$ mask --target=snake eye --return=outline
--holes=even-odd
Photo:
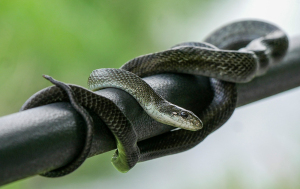
[[[188,114],[186,112],[182,112],[180,113],[181,117],[186,118],[188,117]]]

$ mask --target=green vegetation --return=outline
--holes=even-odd
[[[149,37],[147,23],[140,21],[149,15],[145,14],[141,14],[142,10],[139,1],[131,2],[134,6],[126,8],[125,3],[92,1],[87,2],[81,1],[38,1],[31,0],[27,1],[0,1],[0,99],[0,116],[18,111],[28,97],[39,90],[50,85],[46,80],[42,79],[41,75],[46,74],[50,75],[60,80],[85,86],[87,78],[92,70],[103,67],[118,67],[128,60],[136,56],[150,51],[153,46]]]
[[[87,87],[87,79],[92,70],[100,68],[117,68],[129,60],[140,55],[162,50],[184,41],[199,41],[207,34],[221,25],[237,19],[248,18],[257,18],[271,21],[275,23],[281,18],[292,25],[299,26],[297,16],[300,11],[298,2],[288,4],[279,2],[276,8],[276,2],[260,1],[254,6],[255,1],[227,1],[169,0],[154,0],[150,1],[128,0],[85,0],[53,0],[49,1],[41,0],[0,0],[0,116],[17,112],[25,101],[34,93],[52,84],[42,78],[42,74],[47,74],[58,80]],[[155,160],[139,164],[133,169],[125,174],[120,173],[109,163],[113,152],[90,158],[75,172],[62,178],[51,179],[38,176],[7,184],[1,189],[30,189],[40,188],[44,189],[63,188],[114,188],[122,186],[121,188],[152,188],[145,184],[155,184],[165,188],[295,188],[299,188],[299,165],[298,160],[291,161],[292,156],[297,159],[297,145],[280,146],[271,144],[276,150],[270,152],[270,159],[262,159],[263,155],[258,157],[253,154],[240,156],[250,161],[236,161],[234,153],[228,155],[233,162],[222,159],[223,162],[214,161],[213,165],[203,161],[196,164],[204,167],[198,169],[191,166],[190,156],[179,159],[184,155],[172,156],[161,161]],[[220,154],[207,149],[212,147],[203,146],[198,148],[199,156],[214,160]],[[162,168],[162,172],[175,173],[163,175],[157,173],[157,167],[167,164],[172,168]],[[296,149],[293,153],[287,153],[287,147]],[[238,126],[245,124],[236,120]],[[275,152],[283,155],[276,158]],[[237,136],[244,136],[237,132]],[[175,165],[177,160],[181,162]],[[263,138],[262,143],[267,141]],[[291,132],[297,133],[295,129]],[[251,8],[252,12],[247,11]]]
[[[176,43],[183,42],[178,40],[172,42],[172,35],[167,34],[163,36],[164,40],[169,39],[167,46],[161,48],[159,38],[153,37],[153,27],[164,27],[166,21],[160,19],[168,16],[170,20],[174,20],[174,16],[182,19],[193,13],[193,6],[199,8],[200,4],[193,1],[163,1],[140,1],[136,0],[126,1],[81,1],[77,0],[71,1],[40,1],[30,0],[24,1],[20,0],[10,1],[0,1],[0,102],[0,116],[18,111],[22,104],[33,94],[39,90],[51,84],[42,78],[42,74],[50,75],[59,80],[84,86],[91,71],[95,69],[108,67],[117,68],[129,60],[140,55],[168,48]],[[162,30],[164,35],[166,31]]]
[[[52,84],[42,78],[42,74],[50,75],[59,80],[80,85],[86,87],[87,79],[92,70],[105,67],[118,68],[127,61],[137,56],[148,53],[168,48],[175,44],[171,40],[166,47],[161,47],[159,38],[153,37],[153,22],[160,21],[161,17],[165,14],[173,19],[174,15],[181,17],[191,14],[191,2],[193,6],[200,4],[195,1],[142,1],[135,0],[127,1],[83,1],[75,0],[63,1],[55,0],[51,1],[19,0],[11,1],[0,1],[0,116],[17,112],[25,101],[34,93]],[[94,179],[104,179],[108,177],[113,178],[112,174],[119,174],[109,162],[112,152],[100,157],[91,158],[77,171],[68,177],[60,178],[55,181],[38,177],[16,182],[5,186],[6,189],[17,188],[52,188],[53,184],[62,185],[66,183],[77,183],[88,182]],[[95,164],[100,164],[99,168],[95,169]],[[107,163],[101,163],[103,158]],[[173,36],[167,35],[164,38]],[[182,41],[174,41],[178,43]]]

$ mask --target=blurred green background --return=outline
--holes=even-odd
[[[222,1],[188,0],[143,1],[133,0],[128,1],[64,0],[41,1],[31,0],[0,0],[0,116],[17,112],[25,101],[34,93],[50,85],[50,83],[42,78],[42,74],[50,75],[59,80],[80,85],[86,87],[87,78],[92,70],[105,67],[118,68],[127,61],[139,55],[166,49],[178,43],[186,41],[200,41],[210,32],[224,24],[241,19],[256,18],[270,21],[280,26],[290,35],[300,34],[300,1],[279,2],[248,0],[243,1],[233,0]],[[296,168],[287,173],[293,177],[285,176],[281,177],[282,169],[277,170],[278,174],[256,178],[257,172],[261,172],[261,167],[248,172],[250,164],[242,167],[246,162],[232,166],[229,155],[226,161],[222,157],[217,168],[210,168],[216,166],[215,162],[211,162],[194,171],[188,171],[196,167],[186,156],[197,156],[193,154],[185,156],[169,157],[145,163],[140,164],[133,170],[126,174],[118,173],[109,163],[112,153],[90,158],[80,169],[68,176],[56,179],[48,179],[36,176],[4,186],[3,189],[34,188],[180,188],[285,188],[295,188],[300,187],[299,181],[294,178],[300,176],[299,161],[291,160],[294,164],[288,165]],[[215,155],[222,155],[213,153],[209,146],[218,145],[211,140],[212,144],[200,149],[207,159],[214,159]],[[172,170],[172,166],[178,168],[177,161],[189,161],[190,165],[179,165],[183,170]],[[261,104],[269,107],[276,102],[268,104]],[[179,174],[172,175],[172,171]],[[169,163],[168,168],[163,166]]]

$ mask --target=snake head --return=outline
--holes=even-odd
[[[194,113],[190,111],[180,107],[173,104],[171,104],[168,106],[170,107],[163,110],[164,111],[162,115],[164,115],[164,123],[172,126],[188,130],[195,131],[196,131],[202,128],[203,127],[203,123],[202,122]]]

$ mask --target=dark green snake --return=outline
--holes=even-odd
[[[92,120],[85,109],[96,112],[106,124],[115,136],[118,148],[112,159],[112,163],[120,172],[128,172],[136,163],[188,150],[198,144],[208,135],[227,121],[236,107],[237,95],[235,83],[247,82],[255,77],[263,74],[283,57],[288,47],[288,39],[285,33],[277,27],[266,22],[249,20],[232,23],[220,28],[207,37],[204,43],[191,42],[179,44],[168,50],[141,56],[129,61],[119,69],[99,69],[92,72],[88,80],[88,84],[93,91],[109,87],[119,88],[131,94],[143,108],[150,117],[162,123],[181,128],[140,142],[137,147],[137,137],[127,118],[117,106],[110,100],[93,92],[76,85],[68,85],[46,76],[44,77],[56,85],[40,91],[27,100],[21,110],[27,109],[55,102],[70,101],[74,107],[85,119],[87,123],[87,138],[84,149],[77,159],[64,167],[41,174],[50,177],[55,177],[67,174],[75,170],[88,157],[91,143],[93,128]],[[166,72],[192,74],[210,77],[211,87],[214,93],[213,99],[209,105],[199,116],[189,111],[170,103],[154,92],[152,88],[140,78]]]

